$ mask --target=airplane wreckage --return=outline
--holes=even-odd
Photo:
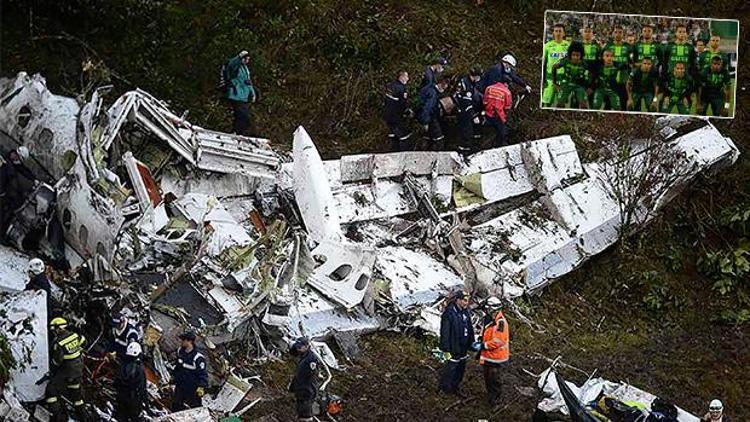
[[[509,299],[540,289],[618,241],[622,209],[604,182],[608,161],[582,163],[571,136],[563,135],[487,150],[463,158],[455,152],[410,152],[350,155],[324,162],[304,127],[295,131],[291,156],[274,151],[267,140],[207,130],[174,113],[166,103],[140,90],[126,92],[107,108],[103,100],[107,87],[96,90],[86,102],[50,93],[42,76],[19,73],[14,79],[0,79],[0,149],[3,153],[24,145],[31,153],[25,163],[39,181],[27,185],[27,201],[15,211],[5,237],[14,247],[0,246],[0,287],[7,316],[2,323],[19,364],[4,391],[5,412],[17,412],[13,421],[32,417],[19,404],[41,399],[45,388],[33,384],[48,370],[45,293],[24,292],[28,255],[41,255],[62,275],[54,294],[72,320],[94,339],[100,338],[112,310],[123,310],[143,328],[152,386],[169,384],[168,358],[177,348],[176,334],[188,326],[195,328],[208,355],[212,386],[222,386],[218,397],[206,400],[199,412],[232,412],[245,397],[253,382],[232,370],[237,359],[258,359],[279,354],[293,338],[303,335],[320,340],[333,337],[343,351],[356,349],[355,333],[411,325],[435,332],[439,323],[438,304],[450,289],[464,287],[482,296],[492,295]],[[653,131],[680,162],[661,170],[673,181],[652,200],[637,204],[637,214],[650,216],[700,172],[713,171],[732,164],[740,153],[708,120],[660,118]],[[650,152],[646,146],[617,159],[622,164],[641,162]],[[328,365],[337,365],[325,343],[314,343]]]

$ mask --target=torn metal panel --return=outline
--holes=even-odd
[[[385,247],[379,249],[378,259],[375,267],[378,273],[390,282],[390,297],[401,310],[413,305],[433,303],[439,297],[442,290],[451,288],[455,286],[463,285],[463,279],[447,266],[433,258],[425,252],[412,250],[402,247]]]
[[[461,164],[461,159],[458,153],[452,152],[410,151],[400,153],[368,154],[343,156],[340,160],[340,180],[344,183],[399,177],[406,172],[419,176],[434,175],[452,175],[459,171]]]
[[[37,380],[41,379],[49,370],[47,327],[47,304],[46,291],[24,291],[17,293],[0,296],[0,306],[4,311],[5,317],[0,320],[0,327],[7,337],[13,356],[19,366],[11,372],[9,384],[14,388],[16,395],[21,402],[32,402],[44,398],[45,385],[36,385]]]
[[[141,172],[141,167],[145,167],[142,163],[138,162],[133,156],[132,152],[129,151],[124,154],[122,158],[128,173],[131,183],[133,187],[141,209],[141,211],[145,211],[158,204],[158,200],[156,204],[152,203],[152,199],[148,190]]]
[[[337,242],[324,240],[311,252],[314,259],[325,261],[315,268],[307,281],[312,286],[328,298],[348,308],[352,308],[358,305],[363,299],[372,275],[372,268],[376,258],[375,249],[347,242]]]
[[[24,72],[20,72],[15,79],[0,78],[0,93],[4,94],[0,102],[0,132],[10,137],[14,148],[19,145],[28,146],[32,159],[28,164],[33,172],[40,178],[55,181],[64,175],[69,167],[66,162],[79,155],[79,148],[76,142],[76,125],[80,108],[75,99],[52,94],[47,88],[45,79],[38,74],[31,76]]]
[[[179,197],[191,193],[195,193],[215,196],[220,198],[238,196],[249,195],[261,189],[270,185],[267,178],[261,177],[255,177],[237,173],[214,173],[194,172],[187,175],[178,175],[170,173],[166,173],[161,176],[160,184],[161,188],[164,193],[172,193]]]
[[[16,250],[0,244],[0,291],[9,292],[19,292],[24,290],[28,280],[27,269],[28,263],[31,258],[21,253]]]
[[[497,148],[481,151],[468,157],[468,164],[460,173],[465,176],[476,174],[480,175],[481,196],[488,202],[500,201],[531,192],[535,189],[521,157],[522,143],[501,148]]]
[[[585,176],[575,145],[569,135],[564,135],[521,144],[521,156],[525,167],[536,189],[543,193],[549,193],[568,185]]]
[[[308,233],[311,239],[318,242],[329,239],[333,240],[342,239],[341,220],[337,206],[334,200],[330,185],[325,173],[323,163],[317,150],[307,132],[301,126],[295,131],[293,145],[294,165],[293,169],[294,179],[294,194]]]
[[[299,289],[297,299],[289,314],[288,337],[308,336],[310,338],[323,338],[335,331],[344,331],[365,332],[378,330],[382,325],[377,318],[369,316],[357,308],[349,312],[343,311],[332,302],[325,299],[315,292],[305,289]]]
[[[9,385],[5,385],[2,392],[2,396],[0,399],[0,420],[16,422],[26,422],[30,420],[31,415],[22,405],[14,388]],[[37,418],[36,420],[41,420]]]
[[[156,422],[210,422],[218,420],[212,416],[208,408],[204,407],[196,408],[173,413],[153,419]]]
[[[203,129],[195,130],[195,134],[198,144],[196,164],[199,169],[221,173],[233,173],[262,178],[275,179],[275,169],[279,166],[280,162],[278,155],[268,148],[268,142],[262,139],[241,137]]]
[[[230,373],[221,389],[214,397],[204,396],[202,401],[204,406],[210,410],[218,412],[232,412],[242,401],[253,386],[248,379],[244,379]]]

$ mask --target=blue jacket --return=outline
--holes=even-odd
[[[384,105],[384,120],[389,123],[394,122],[401,122],[408,107],[408,96],[405,84],[397,80],[387,84]]]
[[[498,82],[509,83],[514,83],[519,86],[524,87],[528,85],[516,72],[513,68],[506,70],[502,62],[492,66],[485,71],[480,82],[482,93],[488,87]]]
[[[453,359],[465,357],[474,340],[474,332],[469,310],[461,310],[454,302],[449,305],[443,313],[441,317],[440,336],[440,350],[451,353]]]
[[[437,119],[440,115],[439,94],[436,85],[432,84],[421,88],[419,93],[421,102],[421,108],[417,117],[420,124],[425,125],[429,124],[433,119]]]
[[[181,346],[177,353],[177,360],[173,374],[173,378],[176,388],[189,393],[193,393],[199,387],[208,388],[208,378],[206,366],[206,361],[205,357],[197,347],[194,347],[192,351],[188,353]]]
[[[118,327],[112,327],[112,341],[108,349],[109,352],[115,352],[117,357],[121,360],[124,359],[127,347],[130,343],[139,341],[139,333],[135,326],[129,323],[128,323],[121,333],[116,332]]]
[[[227,98],[235,101],[246,102],[252,101],[255,97],[255,91],[252,85],[249,68],[243,63],[239,55],[230,60],[227,65],[226,71],[229,78],[229,83],[227,89]]]
[[[423,79],[420,85],[420,88],[427,86],[433,85],[437,83],[437,78],[439,73],[432,69],[431,65],[426,67],[423,75]]]
[[[294,377],[288,389],[302,400],[312,400],[316,397],[318,389],[318,374],[321,363],[312,351],[308,350],[301,356],[296,369]]]
[[[470,75],[465,75],[459,82],[455,98],[459,113],[466,113],[472,116],[479,114],[482,110],[482,100],[483,92],[480,92],[478,88],[481,80],[476,82],[472,81]]]

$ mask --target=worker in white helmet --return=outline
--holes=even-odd
[[[43,260],[39,258],[33,258],[28,262],[27,270],[29,277],[25,290],[41,290],[46,292],[47,306],[47,313],[51,318],[52,308],[51,284],[46,272],[46,266]]]
[[[143,407],[143,403],[147,400],[146,380],[143,359],[142,346],[137,342],[131,342],[127,347],[116,377],[114,383],[116,391],[116,420],[123,422],[138,422],[144,420],[140,417]]]
[[[506,53],[499,56],[499,63],[493,65],[486,70],[481,79],[479,88],[481,92],[485,91],[487,87],[491,86],[497,83],[514,84],[524,90],[527,94],[532,92],[532,87],[522,78],[517,74],[516,69],[518,63],[516,57],[511,53]]]
[[[709,406],[709,410],[700,421],[705,422],[731,422],[730,418],[724,415],[723,411],[724,409],[723,404],[719,399],[715,399],[710,402]]]

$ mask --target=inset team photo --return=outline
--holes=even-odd
[[[733,118],[735,113],[739,28],[738,20],[558,11],[547,10],[545,16],[540,107],[549,109],[580,110],[702,116]]]

